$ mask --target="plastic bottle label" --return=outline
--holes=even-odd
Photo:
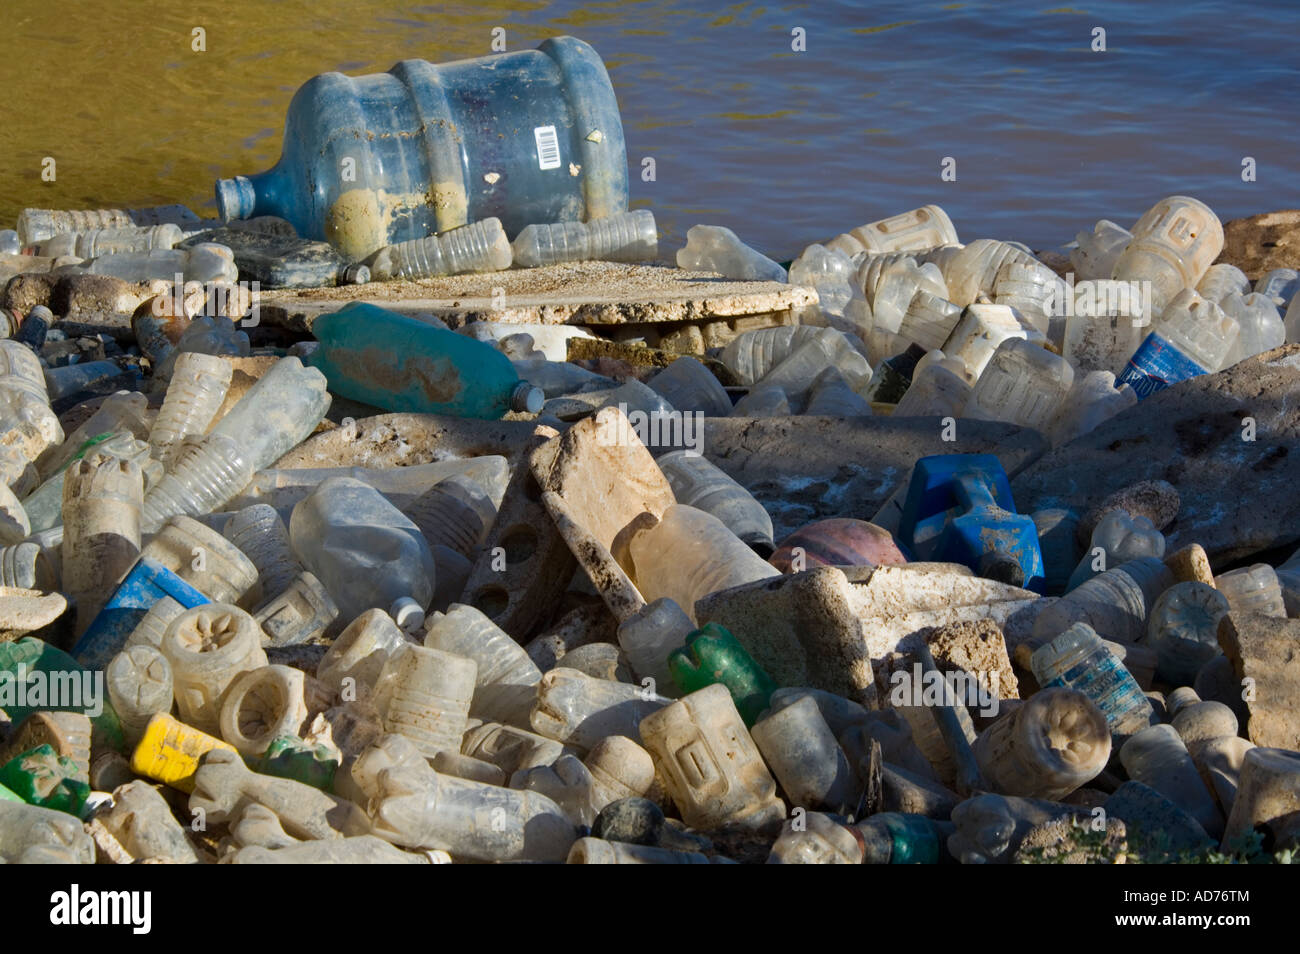
[[[561,159],[557,133],[554,125],[535,127],[534,134],[536,143],[539,167],[542,171],[561,167]]]
[[[1128,383],[1140,400],[1183,380],[1208,373],[1206,369],[1189,358],[1170,342],[1154,332],[1147,336],[1139,348],[1129,360],[1123,372],[1116,381],[1116,387]]]

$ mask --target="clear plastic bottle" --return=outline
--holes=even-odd
[[[1234,570],[1215,577],[1215,586],[1226,598],[1231,609],[1236,612],[1251,612],[1286,619],[1287,613],[1279,580],[1273,567],[1263,562]]]
[[[513,243],[514,260],[520,266],[529,268],[559,263],[596,260],[626,262],[653,261],[657,256],[658,232],[652,212],[646,208],[582,222],[566,222],[527,225],[516,237]]]
[[[756,383],[800,346],[814,339],[833,335],[842,340],[844,335],[832,329],[789,325],[757,329],[740,334],[724,347],[718,359],[736,376],[741,384],[749,386]],[[863,372],[860,364],[857,370],[869,377],[869,367]],[[865,359],[861,359],[861,364],[866,365]]]
[[[1023,704],[1003,715],[981,732],[971,746],[981,772],[994,791],[1007,795],[1031,797],[1060,801],[1098,775],[1105,767],[1111,752],[1111,736],[1105,716],[1084,693],[1067,688],[1048,688],[1035,693]]]
[[[575,841],[566,859],[566,864],[710,864],[717,860],[700,853],[675,850],[651,845],[630,844],[591,837],[584,837]]]
[[[346,691],[351,698],[358,698],[362,690],[373,691],[386,662],[401,649],[411,643],[387,612],[380,609],[371,609],[357,616],[329,646],[317,668],[316,675],[321,682],[342,694]]]
[[[1160,201],[1141,217],[1132,230],[1133,238],[1116,262],[1111,278],[1122,281],[1151,281],[1153,316],[1160,316],[1174,297],[1184,288],[1194,288],[1222,250],[1224,237],[1222,225],[1213,211],[1199,200],[1185,196],[1171,196]]]
[[[1124,250],[1133,239],[1132,233],[1111,221],[1103,219],[1097,222],[1092,232],[1081,232],[1076,235],[1077,248],[1071,251],[1069,258],[1079,281],[1087,281],[1109,279],[1113,273],[1115,264]]]
[[[855,311],[868,318],[870,311],[859,287],[855,286],[856,268],[849,256],[840,251],[832,250],[817,244],[807,247],[791,264],[788,278],[790,284],[815,288],[818,296],[818,304],[799,308],[797,315],[798,323],[826,325],[831,317],[843,318],[851,302],[855,302]]]
[[[1013,337],[1002,342],[980,375],[963,412],[968,417],[998,420],[1046,432],[1061,409],[1073,384],[1074,370],[1065,359],[1021,338]]]
[[[68,473],[77,463],[96,454],[135,464],[141,471],[145,492],[159,476],[156,462],[151,465],[148,444],[134,438],[130,432],[125,431],[103,436],[66,468],[54,474],[22,502],[30,522],[32,532],[39,532],[63,525],[63,495]]]
[[[672,696],[674,683],[668,664],[668,655],[674,650],[682,646],[695,624],[672,599],[660,598],[649,603],[638,612],[619,623],[617,639],[634,673],[639,677],[653,679],[658,692]]]
[[[948,215],[940,206],[931,204],[864,225],[824,243],[826,247],[839,250],[851,256],[864,251],[873,255],[898,251],[926,249],[958,244],[957,233]]]
[[[421,239],[415,239],[384,247],[368,259],[372,281],[407,280],[476,272],[497,271],[511,266],[511,247],[499,218],[492,217]]]
[[[543,674],[538,684],[536,698],[530,716],[531,728],[538,734],[585,750],[591,748],[607,736],[623,735],[636,740],[642,720],[671,701],[641,686],[591,677],[575,669],[557,667]]]
[[[1091,627],[1084,623],[1077,623],[1035,651],[1030,661],[1035,677],[1043,688],[1060,687],[1077,690],[1085,695],[1104,715],[1112,736],[1119,737],[1132,735],[1149,725],[1152,713],[1151,704],[1134,679]]]
[[[1300,288],[1300,272],[1292,268],[1278,268],[1270,271],[1264,275],[1255,283],[1253,290],[1269,299],[1281,313],[1286,313],[1289,302],[1293,300]]]
[[[230,318],[217,315],[201,315],[191,320],[181,334],[175,345],[157,364],[154,381],[170,381],[175,372],[176,364],[182,354],[197,353],[213,356],[223,355],[246,356],[251,352],[247,333],[239,329],[235,321]]]
[[[856,274],[870,307],[875,328],[897,334],[914,299],[922,290],[943,300],[949,300],[949,291],[938,266],[931,263],[920,265],[912,258],[905,258],[885,265],[882,259],[866,261]]]
[[[947,416],[960,417],[973,389],[966,379],[964,365],[953,359],[948,359],[939,349],[927,353],[917,364],[910,386],[896,405],[892,417],[922,416]]]
[[[1170,724],[1148,726],[1128,739],[1120,749],[1120,759],[1130,778],[1149,786],[1168,798],[1198,821],[1208,834],[1217,839],[1223,835],[1224,820],[1177,731]]]
[[[757,382],[758,386],[775,386],[781,388],[793,404],[804,406],[817,377],[827,369],[834,368],[842,374],[851,389],[858,390],[870,381],[870,366],[860,354],[849,346],[841,333],[832,329],[825,329],[836,338],[822,337],[803,343]]]
[[[707,831],[728,824],[743,829],[761,829],[776,823],[784,816],[784,805],[776,795],[776,786],[725,685],[716,683],[688,695],[643,719],[640,727],[642,743],[653,757],[664,784],[687,826]]]
[[[6,429],[20,422],[31,426],[39,434],[44,447],[58,444],[64,440],[64,435],[57,416],[51,411],[45,377],[40,361],[32,351],[21,343],[6,339],[0,341],[0,415],[5,419]]]
[[[902,320],[899,330],[899,336],[928,350],[939,349],[948,339],[960,319],[962,311],[961,307],[925,289],[920,289],[912,300]]]
[[[208,514],[228,501],[247,484],[255,472],[272,463],[312,433],[331,403],[324,376],[314,368],[304,368],[298,358],[286,357],[274,364],[203,439],[185,444],[174,459],[172,470],[146,495],[144,507],[144,530],[153,532],[174,514]]]
[[[1035,620],[1033,634],[1037,639],[1052,639],[1076,621],[1085,623],[1103,637],[1123,643],[1136,643],[1144,637],[1148,612],[1159,595],[1174,582],[1173,575],[1161,560],[1143,557],[1109,569],[1074,588],[1066,596],[1044,609]]]
[[[496,517],[497,509],[492,499],[476,481],[464,476],[452,476],[440,481],[409,505],[402,507],[402,511],[420,530],[430,548],[445,546],[469,559],[473,558],[491,530]]]
[[[293,554],[288,531],[279,514],[273,507],[265,504],[255,504],[237,511],[226,522],[222,534],[250,559],[257,569],[263,600],[269,599],[283,592],[303,569],[302,565]]]
[[[473,659],[477,667],[476,683],[469,712],[471,717],[526,727],[530,726],[530,716],[542,674],[522,646],[475,607],[454,603],[446,613],[432,613],[427,623],[424,638],[424,646]]]
[[[1228,367],[1244,359],[1280,346],[1286,342],[1286,331],[1284,323],[1274,304],[1263,295],[1251,293],[1246,295],[1230,294],[1221,299],[1220,304],[1226,316],[1235,320],[1239,327],[1239,334],[1233,347],[1223,362],[1223,367]]]
[[[853,777],[847,758],[819,710],[816,700],[808,695],[758,720],[750,730],[754,742],[792,804],[810,810],[824,809],[842,814],[853,809],[854,790]]]
[[[139,372],[126,367],[116,359],[89,361],[50,368],[45,373],[46,390],[52,403],[85,391],[102,394],[106,388],[135,382],[139,380]]]
[[[597,374],[579,366],[562,360],[556,361],[534,357],[510,360],[517,375],[542,391],[546,398],[615,388],[619,385],[616,380]]]
[[[1009,306],[1025,321],[1044,334],[1048,332],[1050,318],[1054,310],[1061,282],[1056,273],[1046,266],[1037,262],[1029,264],[1019,261],[1012,261],[1002,267],[994,282],[994,303]]]
[[[137,463],[98,452],[93,452],[68,468],[64,484],[63,508],[64,536],[62,547],[62,587],[77,607],[76,635],[83,633],[106,601],[120,578],[124,576],[140,555],[140,519],[143,479]]]
[[[35,244],[35,254],[52,257],[73,255],[82,259],[88,259],[104,255],[172,248],[182,240],[184,234],[176,224],[167,223],[158,226],[97,228],[59,234]]]
[[[556,803],[541,793],[508,789],[437,773],[421,760],[411,757],[411,746],[401,744],[405,741],[388,736],[366,751],[354,765],[353,774],[367,795],[374,833],[404,847],[443,850],[455,857],[478,861],[526,861],[558,863],[566,857],[577,832]]]
[[[732,403],[721,383],[699,360],[688,355],[679,357],[651,379],[648,386],[663,396],[675,409],[685,412],[698,412],[711,417],[721,417],[732,413]]]
[[[170,713],[173,703],[173,676],[170,663],[160,650],[150,645],[139,644],[128,646],[111,660],[104,674],[110,700],[119,717],[128,742],[133,745],[138,742],[151,718],[158,713]]]
[[[222,603],[209,603],[183,612],[169,623],[161,648],[172,668],[176,704],[182,720],[211,735],[219,731],[220,708],[223,695],[232,682],[241,674],[267,665],[267,658],[262,646],[262,633],[253,618],[239,607]]]
[[[42,305],[33,305],[21,322],[21,326],[9,335],[0,335],[0,337],[7,337],[12,336],[14,340],[21,342],[39,354],[44,346],[50,329],[57,320],[50,309]]]
[[[199,352],[182,352],[177,354],[165,397],[149,435],[152,455],[166,466],[171,462],[185,438],[192,435],[200,437],[206,432],[222,405],[233,373],[233,364],[219,357]]]
[[[973,304],[981,293],[990,295],[994,293],[998,275],[1007,264],[1016,263],[1030,267],[1043,266],[1033,256],[1013,245],[995,240],[981,239],[967,245],[947,258],[940,266],[948,291],[948,299],[959,306],[965,307]]]
[[[312,494],[294,507],[289,526],[293,549],[305,566],[324,584],[345,618],[353,618],[368,608],[391,606],[398,598],[409,597],[426,608],[434,595],[435,569],[432,552],[419,528],[375,489],[356,479],[334,476],[322,482]]]
[[[102,255],[78,265],[63,266],[55,271],[113,276],[129,282],[145,282],[154,280],[175,281],[177,274],[182,275],[184,282],[199,282],[205,284],[234,284],[239,276],[232,249],[213,243],[202,243],[183,249],[158,249]]]
[[[374,701],[386,731],[404,736],[427,759],[442,751],[459,751],[468,720],[468,715],[475,686],[477,666],[473,659],[419,645],[405,645],[388,658],[375,685]]]
[[[1144,557],[1163,559],[1165,552],[1165,539],[1146,516],[1131,517],[1125,510],[1115,509],[1104,514],[1094,528],[1089,547],[1076,567],[1066,590],[1071,590],[1109,567],[1121,565],[1129,561]]]
[[[712,592],[779,575],[778,571],[755,553],[719,519],[697,508],[676,504],[666,509],[661,520],[631,536],[624,555],[615,555],[648,602],[664,597],[671,598],[693,619],[696,600]]]
[[[96,411],[85,421],[69,434],[64,442],[43,454],[39,461],[42,477],[47,479],[65,467],[75,457],[87,449],[87,442],[101,442],[114,433],[128,432],[137,439],[147,441],[152,424],[152,415],[148,412],[148,396],[138,392],[119,391],[107,397]]]
[[[787,282],[787,273],[783,267],[742,242],[732,230],[720,226],[694,225],[687,231],[687,245],[676,253],[677,267],[685,270],[715,272],[725,278],[741,280]]]
[[[773,528],[771,518],[763,507],[747,490],[706,458],[686,450],[677,450],[657,458],[657,463],[670,485],[678,503],[706,512],[722,521],[734,534],[751,547],[773,547]]]
[[[1218,263],[1209,267],[1196,287],[1196,291],[1208,301],[1221,304],[1224,299],[1233,294],[1243,296],[1251,292],[1251,284],[1246,275],[1237,266],[1226,263]]]
[[[1174,298],[1163,311],[1159,321],[1130,359],[1117,381],[1131,386],[1140,400],[1179,381],[1219,370],[1235,345],[1240,329],[1236,320],[1226,315],[1218,305],[1206,301],[1189,289],[1186,294]]]
[[[24,209],[18,214],[17,231],[22,245],[29,246],[57,235],[70,232],[80,232],[101,228],[128,228],[135,224],[131,213],[125,210],[112,209],[106,210],[62,210]]]
[[[753,388],[735,405],[730,416],[759,418],[768,417],[789,416],[792,412],[789,399],[783,389],[774,385],[768,385]]]

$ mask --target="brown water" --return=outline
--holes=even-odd
[[[1300,205],[1295,159],[1300,132],[1294,121],[1296,3],[1193,0],[1174,7],[1102,1],[1081,8],[995,2],[945,3],[680,4],[671,2],[493,2],[422,4],[399,0],[3,0],[0,13],[0,84],[10,99],[0,129],[0,227],[10,226],[22,207],[86,208],[181,203],[212,217],[215,178],[263,171],[278,159],[285,110],[295,89],[319,71],[376,72],[412,56],[441,62],[491,53],[492,29],[504,27],[508,49],[532,48],[548,36],[570,33],[591,43],[607,62],[622,108],[635,204],[655,209],[669,252],[696,221],[725,225],[776,258],[789,258],[810,242],[929,201],[945,206],[965,240],[985,235],[1049,247],[1105,216],[1129,225],[1160,196],[1181,191],[1207,200],[1223,218]],[[1108,29],[1108,52],[1089,49],[1094,26]],[[958,160],[957,182],[940,181],[944,156]],[[1258,181],[1241,181],[1243,156],[1257,159]],[[641,158],[656,158],[657,180],[641,181]],[[794,26],[806,30],[806,52],[790,49]],[[57,181],[41,181],[42,160],[53,156]],[[206,52],[191,49],[196,26],[205,29]]]

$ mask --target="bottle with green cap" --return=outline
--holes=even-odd
[[[120,752],[126,745],[120,721],[109,700],[102,674],[85,669],[72,656],[34,637],[25,637],[14,642],[0,643],[0,706],[15,725],[36,711],[70,711],[84,713],[92,720],[92,743],[97,747],[108,747]]]
[[[944,860],[943,847],[947,832],[943,829],[952,829],[951,824],[936,821],[919,814],[891,812],[882,812],[868,817],[853,826],[864,843],[864,864],[934,864]]]
[[[72,758],[58,755],[52,744],[44,744],[14,757],[0,767],[0,785],[30,804],[79,816],[90,793],[90,787]]]
[[[763,670],[734,635],[721,625],[711,622],[687,635],[685,645],[669,654],[669,668],[674,680],[684,695],[716,683],[724,685],[731,695],[746,727],[752,727],[764,710],[768,708],[771,695],[779,688],[775,681]]]
[[[336,773],[340,764],[337,751],[323,745],[313,745],[293,736],[279,736],[274,739],[253,767],[260,773],[295,780],[326,792],[332,792]]]

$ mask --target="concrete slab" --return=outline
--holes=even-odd
[[[817,302],[813,288],[778,283],[728,280],[711,273],[682,270],[668,266],[603,262],[586,262],[403,282],[390,282],[316,289],[267,291],[259,299],[263,321],[305,331],[316,317],[354,301],[363,301],[405,313],[432,313],[456,327],[473,320],[610,325],[633,323],[695,322],[784,311]]]

